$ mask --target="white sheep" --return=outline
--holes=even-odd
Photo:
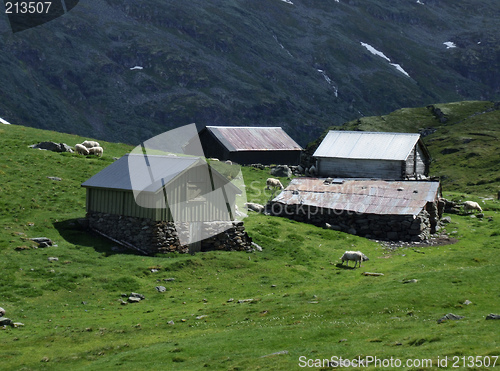
[[[103,148],[98,146],[97,147],[93,147],[88,149],[89,153],[89,154],[93,155],[102,156],[103,154]]]
[[[248,202],[244,204],[248,208],[246,209],[252,210],[256,212],[261,213],[265,210],[265,207],[263,205],[255,203]]]
[[[101,145],[98,142],[94,141],[87,141],[87,140],[83,142],[82,141],[82,145],[86,147],[87,148],[99,147]]]
[[[273,188],[278,188],[282,189],[284,188],[282,184],[279,179],[272,178],[268,178],[266,182],[266,189],[269,190],[271,186]]]
[[[340,259],[342,260],[342,266],[345,260],[346,261],[348,266],[349,261],[355,261],[355,262],[354,269],[359,261],[359,267],[361,266],[361,262],[364,261],[368,261],[369,259],[368,257],[359,251],[345,251],[345,252]]]
[[[84,146],[81,144],[76,144],[75,147],[75,151],[79,154],[83,155],[87,155],[89,154],[89,150]]]
[[[464,208],[465,212],[473,211],[475,210],[481,212],[483,211],[479,204],[477,202],[471,201],[465,201],[464,204]]]

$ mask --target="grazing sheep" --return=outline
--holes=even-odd
[[[355,261],[355,262],[354,269],[359,261],[359,267],[361,266],[361,262],[364,261],[369,261],[368,257],[359,251],[346,251],[342,256],[340,259],[342,260],[342,266],[345,260],[346,261],[348,266],[349,261]]]
[[[98,146],[99,147],[93,147],[88,149],[89,153],[89,154],[93,155],[102,156],[103,154],[103,148]]]
[[[87,148],[99,147],[101,145],[98,142],[94,141],[85,141],[81,144]]]
[[[255,203],[248,202],[244,204],[247,208],[248,209],[256,212],[261,213],[265,210],[265,207],[263,205]]]
[[[76,144],[75,147],[75,151],[78,153],[76,154],[87,155],[89,154],[89,150],[84,146],[81,144]]]
[[[269,190],[271,186],[273,188],[278,188],[282,189],[284,188],[282,184],[278,179],[272,178],[268,178],[266,182],[266,189]]]
[[[465,201],[464,204],[464,208],[465,212],[473,211],[475,210],[481,212],[483,211],[479,204],[477,202],[471,201]]]

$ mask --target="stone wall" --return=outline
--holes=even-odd
[[[200,243],[191,245],[181,245],[178,233],[173,222],[157,221],[149,219],[138,218],[111,214],[93,212],[86,215],[91,229],[95,230],[125,245],[138,250],[146,254],[167,253],[172,252],[187,253],[195,251],[223,250],[230,251],[234,250],[241,251],[253,251],[252,240],[245,231],[243,222],[232,222],[230,228],[223,232],[201,241]],[[204,230],[210,232],[210,228],[214,228],[217,222],[203,223]]]
[[[368,238],[384,240],[401,241],[423,241],[428,239],[431,233],[435,233],[436,229],[438,214],[436,205],[431,203],[427,208],[429,211],[423,210],[415,217],[411,215],[387,215],[363,214],[347,211],[339,210],[323,209],[318,207],[303,205],[287,205],[277,202],[273,202],[267,205],[266,211],[272,215],[284,217],[301,222],[303,222]]]

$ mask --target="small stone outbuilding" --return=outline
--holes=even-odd
[[[136,154],[130,154],[122,157],[83,183],[82,187],[86,188],[86,209],[90,228],[107,237],[127,246],[148,254],[168,252],[194,252],[214,249],[227,250],[251,250],[251,239],[245,231],[243,222],[235,219],[235,197],[242,192],[201,158],[154,155],[144,156]],[[195,243],[183,244],[192,234],[200,237]]]
[[[297,178],[292,180],[288,187],[270,202],[267,209],[272,215],[286,217],[291,219],[324,227],[328,224],[333,229],[373,239],[401,241],[422,241],[428,239],[432,233],[436,232],[438,224],[443,212],[444,202],[440,201],[441,191],[439,182],[421,181],[399,181],[365,180],[322,178]]]

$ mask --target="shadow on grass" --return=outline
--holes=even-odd
[[[54,222],[53,224],[63,239],[69,243],[78,246],[92,247],[97,252],[104,254],[106,257],[118,254],[137,254],[136,252],[118,245],[114,242],[109,240],[95,232],[82,226],[79,222],[80,219],[70,219],[62,221]]]
[[[346,269],[352,270],[358,268],[360,267],[357,267],[344,265],[341,263],[337,263],[336,266],[337,268]]]

